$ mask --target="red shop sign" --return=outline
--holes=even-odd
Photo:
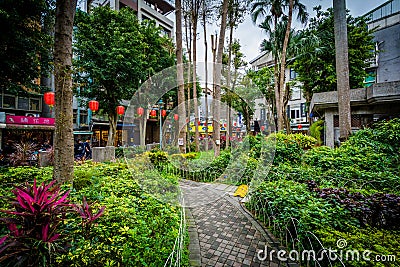
[[[20,116],[6,115],[6,123],[9,124],[21,124],[40,125],[54,125],[55,123],[55,119],[53,118],[36,117]]]

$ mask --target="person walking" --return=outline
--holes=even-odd
[[[83,160],[90,159],[92,158],[92,152],[90,144],[90,140],[88,139],[87,138],[86,142],[83,143],[84,149],[84,153]]]
[[[75,143],[74,152],[74,156],[76,160],[79,160],[83,158],[85,153],[84,147],[84,143],[79,139],[78,138],[76,145]]]

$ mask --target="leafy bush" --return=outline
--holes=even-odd
[[[124,148],[122,147],[116,147],[115,150],[115,157],[118,158],[123,158],[124,156]]]
[[[173,248],[180,226],[180,208],[161,202],[144,192],[136,181],[151,170],[144,172],[142,168],[134,168],[128,169],[126,163],[114,163],[100,164],[86,161],[83,165],[75,166],[76,178],[86,182],[80,182],[80,186],[73,188],[68,197],[71,203],[81,203],[84,196],[86,200],[80,205],[75,206],[75,210],[80,212],[80,217],[75,213],[66,213],[65,220],[59,225],[60,241],[64,238],[68,238],[68,251],[52,250],[51,256],[55,266],[163,266]],[[50,167],[46,168],[20,167],[18,168],[5,168],[0,177],[3,185],[0,189],[1,195],[6,196],[11,195],[7,191],[13,183],[21,183],[38,177],[38,181],[51,181],[52,170]],[[187,247],[183,248],[181,266],[188,266]],[[0,208],[11,208],[4,198],[0,198]],[[0,237],[8,234],[9,230],[2,226],[0,230]],[[177,183],[177,178],[170,175],[164,179]],[[104,205],[106,208],[102,216],[97,218]],[[66,188],[71,185],[66,185],[61,187]]]
[[[317,193],[317,197],[329,200],[330,202],[339,204],[343,206],[352,213],[353,217],[357,218],[362,226],[369,226],[379,228],[400,230],[400,226],[398,223],[400,219],[400,196],[398,196],[391,194],[376,193],[369,196],[365,196],[359,192],[351,192],[343,188],[335,189],[337,188],[318,188],[315,183],[310,181],[308,184],[309,189]]]
[[[319,120],[315,122],[310,126],[310,135],[313,137],[317,140],[317,144],[320,145],[322,144],[322,140],[321,138],[322,132],[324,129],[324,120]]]
[[[271,134],[266,138],[271,139],[275,138],[276,140],[276,147],[274,160],[274,164],[277,164],[287,162],[291,162],[295,163],[300,161],[303,150],[297,142],[292,138],[292,135],[287,135],[283,133],[278,133],[274,134]]]
[[[297,183],[293,181],[280,180],[272,182],[263,182],[251,195],[250,202],[245,205],[258,215],[261,220],[265,220],[267,216],[270,225],[274,225],[273,229],[278,229],[277,236],[284,235],[287,231],[291,233],[293,239],[298,238],[301,242],[305,241],[306,232],[329,226],[335,229],[345,229],[350,225],[358,225],[356,220],[349,216],[350,212],[339,206],[321,199],[316,198],[312,193],[308,191],[306,185]],[[291,225],[292,220],[299,221],[295,226]]]
[[[155,166],[158,166],[164,164],[168,162],[168,156],[166,152],[158,150],[159,149],[154,149],[148,153],[150,160]]]
[[[102,206],[106,206],[104,213],[96,222],[96,227],[92,228],[89,235],[85,235],[81,228],[82,219],[74,217],[68,218],[65,228],[66,233],[73,237],[69,253],[57,255],[57,263],[62,266],[163,266],[174,246],[175,240],[178,234],[180,219],[179,208],[159,201],[153,197],[144,192],[137,182],[140,177],[151,171],[143,171],[143,169],[128,169],[126,164],[121,163],[103,164],[88,164],[77,167],[92,174],[97,169],[97,175],[92,176],[91,183],[70,195],[76,201],[81,200],[85,195],[88,202],[93,202],[93,209],[98,209]],[[188,253],[184,250],[183,255]],[[173,179],[172,176],[166,179]]]
[[[343,249],[344,253],[348,250],[358,250],[360,255],[360,260],[353,260],[344,258],[343,262],[345,266],[356,267],[379,266],[377,267],[392,266],[398,266],[395,262],[391,261],[383,262],[379,262],[375,261],[376,255],[385,256],[395,255],[397,262],[400,257],[400,253],[398,248],[400,247],[400,231],[391,231],[373,228],[367,227],[369,228],[361,229],[356,227],[352,227],[346,231],[339,230],[328,227],[322,228],[322,227],[314,232],[326,249],[327,248],[337,249],[337,240],[342,239],[347,240],[347,246]],[[362,253],[367,250],[368,250],[372,253],[368,255],[369,261],[363,260]],[[340,263],[336,262],[333,266],[344,266]],[[330,266],[328,261],[325,266]]]

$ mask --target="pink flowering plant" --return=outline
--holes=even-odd
[[[91,210],[85,199],[83,205],[70,204],[68,198],[70,191],[62,191],[54,180],[48,184],[43,183],[38,186],[35,179],[32,187],[28,182],[23,186],[17,186],[12,191],[14,197],[9,199],[13,209],[0,211],[10,215],[10,217],[4,218],[0,218],[0,221],[6,224],[9,232],[6,236],[0,238],[0,264],[7,266],[49,266],[52,262],[52,255],[65,250],[67,242],[60,232],[60,225],[66,218],[68,213],[77,210],[82,217],[80,210],[84,206],[84,213],[88,218],[88,222],[92,223],[96,219],[103,213],[104,207],[94,216],[91,215]]]

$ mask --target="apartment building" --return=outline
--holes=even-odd
[[[290,119],[291,129],[293,131],[303,131],[308,130],[309,125],[307,117],[306,106],[306,101],[304,97],[303,97],[301,85],[300,83],[293,81],[297,78],[297,74],[292,68],[286,68],[285,73],[285,87],[287,82],[291,82],[291,97],[288,103],[286,112],[289,119]],[[271,54],[266,52],[262,52],[259,56],[249,62],[252,67],[252,69],[256,71],[265,67],[274,67],[274,62],[273,58]],[[261,108],[257,105],[254,116],[254,120],[259,122],[260,125],[266,125],[266,116],[267,110],[265,107],[261,107]]]
[[[175,2],[168,0],[94,0],[92,4],[94,6],[104,6],[109,5],[112,9],[117,10],[124,8],[130,8],[134,10],[137,14],[139,21],[148,20],[152,20],[156,22],[156,25],[162,28],[162,32],[169,37],[173,37],[174,27],[174,22],[166,17],[175,10]],[[87,5],[88,1],[85,1],[82,6],[83,10],[87,11],[88,9]]]

